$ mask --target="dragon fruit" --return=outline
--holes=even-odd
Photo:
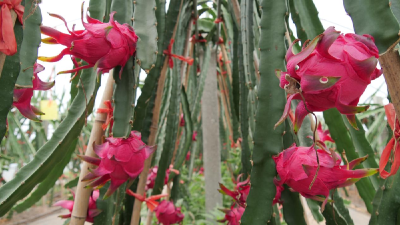
[[[360,97],[363,93],[370,82],[378,77],[382,74],[381,70],[376,68],[379,56],[379,53],[372,36],[365,34],[366,35],[348,34],[344,35],[334,29],[334,27],[329,27],[326,31],[316,37],[298,54],[293,54],[293,45],[300,40],[295,40],[286,53],[287,67],[287,72],[282,72],[277,69],[277,75],[280,79],[280,87],[284,89],[288,95],[288,99],[282,116],[275,126],[283,122],[290,112],[290,104],[293,99],[301,100],[298,105],[295,112],[294,131],[297,132],[301,125],[304,118],[309,112],[322,111],[332,108],[337,108],[340,113],[346,115],[350,123],[357,129],[355,118],[355,114],[367,110],[369,106],[357,106]]]
[[[101,209],[97,209],[96,202],[99,196],[99,190],[94,190],[92,193],[91,197],[89,198],[88,211],[86,219],[87,222],[89,222],[93,223],[94,221],[94,217],[95,217],[101,213]],[[71,216],[72,210],[73,212],[74,201],[70,200],[62,200],[57,202],[52,206],[61,206],[61,207],[69,210],[70,212],[70,214],[62,215],[59,216],[62,218],[70,218]],[[73,196],[75,200],[75,196],[74,192],[71,191],[73,195]]]
[[[7,55],[14,55],[17,51],[17,46],[16,39],[14,33],[14,29],[13,22],[11,14],[12,9],[17,15],[19,22],[23,25],[23,19],[24,7],[20,4],[22,0],[2,0],[0,3],[0,51]]]
[[[180,207],[176,207],[173,203],[169,201],[164,200],[159,203],[159,204],[154,210],[157,219],[160,224],[165,225],[175,224],[180,223],[182,222],[184,218],[184,214],[181,213],[181,209]]]
[[[165,194],[150,196],[149,198],[145,198],[145,196],[142,196],[136,193],[135,193],[128,189],[126,193],[134,197],[140,201],[145,202],[148,208],[156,213],[156,217],[159,223],[164,225],[168,225],[182,222],[184,218],[184,216],[181,212],[181,208],[175,206],[172,202],[164,200],[160,202],[155,201],[161,198],[169,195]]]
[[[120,24],[114,20],[115,11],[110,14],[110,21],[107,23],[103,23],[87,15],[86,16],[88,23],[83,21],[83,9],[82,11],[81,19],[85,30],[71,30],[67,27],[69,34],[65,34],[46,26],[41,26],[41,32],[51,37],[42,40],[43,43],[50,44],[61,44],[67,47],[58,55],[53,57],[38,57],[39,60],[49,62],[55,62],[61,60],[64,55],[71,55],[84,60],[89,64],[74,69],[60,72],[57,74],[69,73],[73,73],[80,70],[93,67],[97,68],[97,73],[105,73],[117,66],[121,66],[119,73],[120,77],[124,66],[128,60],[136,52],[136,45],[138,38],[132,27],[127,24]],[[66,26],[67,24],[64,18],[55,14],[49,14],[63,21]]]
[[[145,190],[153,189],[157,175],[158,170],[158,166],[154,166],[154,167],[149,169],[149,172],[147,177]],[[164,184],[165,186],[168,182],[171,171],[177,174],[179,174],[179,171],[174,169],[172,165],[171,164],[168,170],[167,168],[166,174],[164,180]]]
[[[232,205],[231,209],[222,209],[221,211],[225,213],[225,215],[224,219],[217,221],[223,223],[227,221],[228,222],[227,225],[240,225],[240,221],[243,214],[245,210],[245,208],[240,206],[236,208],[232,207],[234,206]]]
[[[34,64],[33,79],[32,83],[33,87],[31,88],[14,89],[13,98],[13,106],[17,108],[23,116],[34,121],[41,121],[35,116],[39,115],[43,115],[45,114],[35,107],[31,105],[31,99],[33,95],[33,90],[48,90],[54,86],[55,82],[42,82],[38,76],[38,73],[44,70],[44,67],[41,65],[36,63]]]
[[[342,161],[340,155],[334,152],[331,154],[325,150],[317,149],[320,168],[314,183],[311,185],[312,182],[315,176],[318,165],[314,147],[297,147],[294,143],[292,146],[282,152],[277,156],[273,157],[280,180],[275,178],[274,182],[277,188],[277,192],[275,197],[274,202],[278,202],[280,198],[283,188],[283,184],[286,184],[294,190],[304,196],[304,197],[322,201],[322,198],[318,195],[325,196],[321,210],[323,211],[324,207],[328,200],[330,190],[335,188],[344,187],[353,184],[361,178],[373,175],[379,170],[375,169],[363,169],[351,170],[357,165],[366,160],[367,156],[353,160],[347,165],[341,165]]]
[[[87,162],[99,166],[81,180],[86,181],[95,180],[88,185],[88,187],[100,187],[110,180],[111,180],[111,184],[105,195],[105,198],[109,197],[115,190],[127,180],[136,178],[142,171],[144,166],[144,162],[154,150],[154,148],[145,145],[141,140],[141,134],[133,130],[127,139],[110,137],[106,139],[105,143],[98,145],[94,145],[94,152],[101,158],[96,158],[85,156],[78,156],[83,160]]]

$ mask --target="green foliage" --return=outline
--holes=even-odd
[[[152,69],[155,65],[158,50],[157,41],[158,36],[157,31],[157,24],[155,11],[156,11],[156,0],[139,0],[134,2],[134,8],[135,8],[133,16],[133,27],[137,36],[139,37],[137,44],[137,59],[139,60],[139,64],[144,70],[148,70]]]
[[[279,86],[275,74],[275,69],[284,69],[284,64],[285,48],[284,37],[285,29],[284,18],[286,11],[286,5],[284,1],[277,1],[263,0],[261,4],[262,8],[262,13],[260,25],[261,29],[261,37],[262,41],[259,46],[261,55],[260,61],[269,63],[260,64],[260,86],[258,90],[258,110],[256,116],[257,123],[255,128],[253,156],[253,166],[251,176],[251,189],[247,200],[248,204],[245,212],[242,218],[242,224],[265,224],[270,218],[272,214],[272,201],[276,192],[273,180],[276,174],[275,167],[272,156],[277,154],[283,149],[282,136],[284,129],[283,125],[274,129],[274,125],[279,119],[283,110],[285,102],[284,92]]]
[[[16,82],[16,87],[23,88],[32,87],[33,71],[33,67],[37,59],[38,53],[38,48],[41,42],[41,36],[40,27],[42,20],[41,11],[39,6],[36,0],[25,0],[25,8],[23,18],[24,22],[23,27],[23,36],[26,37],[22,40],[21,49],[19,50],[20,58],[20,69],[17,81]]]
[[[344,0],[344,6],[347,12],[350,16],[353,22],[354,29],[356,33],[360,35],[367,34],[372,35],[379,50],[379,53],[384,53],[392,45],[399,39],[398,34],[400,29],[399,24],[390,9],[390,5],[389,0],[376,1],[372,0]]]
[[[23,29],[21,24],[17,20],[14,25],[14,29],[17,45],[17,53],[12,56],[6,56],[3,69],[1,72],[2,76],[0,78],[0,97],[1,95],[0,102],[0,143],[2,140],[6,133],[7,129],[6,120],[7,122],[7,116],[11,108],[13,100],[13,93],[14,87],[18,77],[20,68],[21,67],[20,62],[20,55],[21,45],[23,38]]]
[[[83,73],[81,85],[85,88],[83,92],[81,88],[71,105],[67,116],[57,128],[51,139],[41,148],[37,152],[32,161],[19,170],[14,179],[0,187],[0,191],[2,194],[0,197],[0,216],[2,216],[10,209],[14,206],[17,201],[28,195],[33,188],[47,177],[48,172],[60,163],[59,159],[63,158],[68,156],[68,151],[64,151],[80,133],[87,117],[87,113],[91,112],[94,102],[94,97],[96,93],[99,86],[96,82],[96,75],[93,69],[86,69]],[[87,95],[93,97],[86,99]]]

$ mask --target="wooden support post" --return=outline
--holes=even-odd
[[[89,199],[91,195],[92,190],[85,188],[88,182],[82,182],[81,179],[86,176],[89,172],[89,168],[93,169],[97,166],[95,166],[86,162],[83,162],[78,184],[76,191],[76,195],[73,209],[71,217],[70,225],[83,225],[86,219]],[[104,135],[104,131],[102,128],[102,124],[106,119],[107,115],[103,113],[97,113],[95,118],[95,122],[93,126],[85,154],[84,156],[97,157],[93,149],[93,143],[97,144],[97,145],[101,144],[102,136]],[[111,100],[113,93],[113,88],[114,82],[112,72],[110,72],[105,88],[101,102],[100,108],[106,108],[103,101]]]

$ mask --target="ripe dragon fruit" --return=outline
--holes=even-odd
[[[19,22],[23,25],[23,19],[24,7],[20,4],[22,0],[2,0],[0,3],[0,51],[7,55],[14,55],[17,51],[17,46],[16,39],[14,33],[14,29],[13,22],[11,14],[12,9],[17,15]]]
[[[334,29],[334,27],[329,27],[325,32],[319,35],[306,45],[300,53],[296,54],[293,53],[293,45],[300,40],[295,40],[289,48],[286,54],[287,66],[287,72],[282,72],[277,69],[277,75],[280,79],[280,87],[284,89],[288,95],[288,99],[282,116],[275,126],[283,122],[290,112],[290,104],[293,99],[301,100],[298,105],[295,112],[294,131],[297,132],[301,125],[304,118],[308,113],[308,111],[323,111],[332,108],[337,108],[341,114],[345,114],[353,127],[357,128],[355,120],[355,114],[367,110],[369,106],[357,106],[360,97],[370,82],[378,77],[382,74],[381,70],[376,68],[379,56],[379,53],[372,36],[366,34],[364,35],[348,34],[344,35]]]
[[[87,162],[98,166],[98,168],[94,170],[82,179],[82,181],[86,181],[95,180],[87,185],[90,187],[100,187],[110,180],[111,180],[111,184],[105,195],[105,198],[109,197],[115,190],[127,180],[136,178],[142,171],[144,166],[144,162],[154,150],[154,148],[145,145],[141,140],[141,134],[133,130],[127,139],[110,137],[106,139],[105,143],[94,146],[94,152],[101,158],[96,158],[85,156],[78,156],[83,160]]]
[[[155,201],[161,198],[169,195],[165,194],[150,196],[149,198],[145,198],[145,196],[142,196],[136,193],[135,193],[128,189],[126,193],[134,197],[140,201],[145,202],[148,208],[156,213],[156,217],[159,223],[164,225],[168,225],[172,224],[181,223],[184,218],[184,214],[181,213],[181,209],[179,207],[175,207],[175,206],[172,202],[164,200],[160,202]]]
[[[221,211],[225,213],[225,215],[224,219],[217,221],[223,223],[227,221],[228,222],[227,225],[240,225],[240,221],[243,214],[245,210],[245,208],[240,206],[236,208],[235,209],[233,204],[231,208],[232,209],[222,209]]]
[[[361,178],[373,175],[373,174],[377,173],[377,169],[363,169],[351,170],[357,165],[366,160],[367,156],[353,160],[347,165],[341,165],[342,161],[340,155],[334,152],[331,154],[325,150],[317,149],[318,152],[320,168],[314,183],[312,185],[311,190],[309,187],[314,178],[318,166],[314,147],[297,147],[294,143],[292,146],[282,152],[277,156],[273,157],[275,162],[277,171],[280,179],[275,178],[274,182],[277,188],[277,192],[274,200],[274,204],[279,201],[283,188],[283,184],[286,184],[294,190],[307,198],[311,198],[317,200],[322,200],[322,198],[317,195],[325,196],[321,210],[323,211],[324,207],[328,200],[330,190],[335,188],[348,186],[356,182]]]
[[[82,12],[81,19],[85,30],[71,30],[67,27],[69,34],[65,34],[46,26],[41,26],[41,32],[51,37],[42,40],[43,43],[50,44],[61,44],[67,47],[58,55],[53,57],[38,57],[39,60],[47,62],[55,62],[61,60],[64,55],[71,55],[84,60],[89,64],[74,69],[60,72],[57,74],[69,73],[73,73],[80,70],[93,67],[97,68],[97,73],[105,73],[117,66],[121,66],[121,70],[119,71],[120,77],[124,66],[128,60],[136,51],[136,45],[138,38],[132,27],[127,24],[120,24],[114,20],[115,11],[110,14],[110,21],[107,23],[103,23],[87,15],[86,16],[88,23],[83,21],[83,9]],[[64,18],[55,14],[49,14],[63,21],[66,26],[67,24]]]
[[[44,67],[41,65],[36,63],[34,64],[33,79],[32,83],[33,87],[31,88],[14,89],[13,98],[13,106],[17,108],[23,116],[34,121],[41,121],[35,116],[39,115],[43,115],[45,114],[35,107],[31,105],[31,99],[33,95],[33,90],[48,90],[54,86],[55,82],[42,82],[38,76],[38,73],[44,70]]]
[[[94,222],[94,218],[102,212],[100,209],[97,209],[96,202],[99,196],[99,190],[94,190],[92,193],[91,197],[89,198],[88,211],[86,219],[87,222],[91,222],[92,223]],[[71,214],[61,215],[58,217],[65,218],[70,218],[71,216],[72,210],[73,212],[74,201],[70,200],[62,200],[57,202],[52,206],[61,206],[61,207],[69,210]],[[73,195],[73,196],[75,200],[75,196],[74,192],[71,191]]]
[[[177,224],[182,222],[184,218],[184,214],[181,213],[181,209],[180,207],[176,207],[173,203],[169,201],[164,200],[159,203],[159,204],[154,210],[157,219],[160,224],[164,225]]]

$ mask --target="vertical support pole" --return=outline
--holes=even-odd
[[[89,172],[89,168],[93,170],[96,166],[90,164],[86,162],[83,162],[78,184],[76,191],[76,195],[73,209],[71,217],[70,225],[83,225],[86,219],[89,199],[92,191],[92,189],[85,188],[88,182],[82,182],[81,179],[86,176]],[[97,145],[101,144],[102,137],[104,134],[102,127],[103,122],[106,120],[107,114],[97,113],[95,119],[85,154],[84,156],[97,157],[93,149],[93,142]],[[100,108],[105,108],[104,101],[111,100],[112,95],[113,91],[114,80],[112,75],[112,71],[110,71],[101,102]]]
[[[204,91],[203,91],[201,111],[202,117],[203,139],[205,178],[206,208],[206,213],[211,212],[217,205],[222,206],[222,197],[218,190],[218,184],[221,180],[221,161],[219,137],[219,127],[218,96],[216,65],[216,49],[212,49],[207,77],[205,79]]]

